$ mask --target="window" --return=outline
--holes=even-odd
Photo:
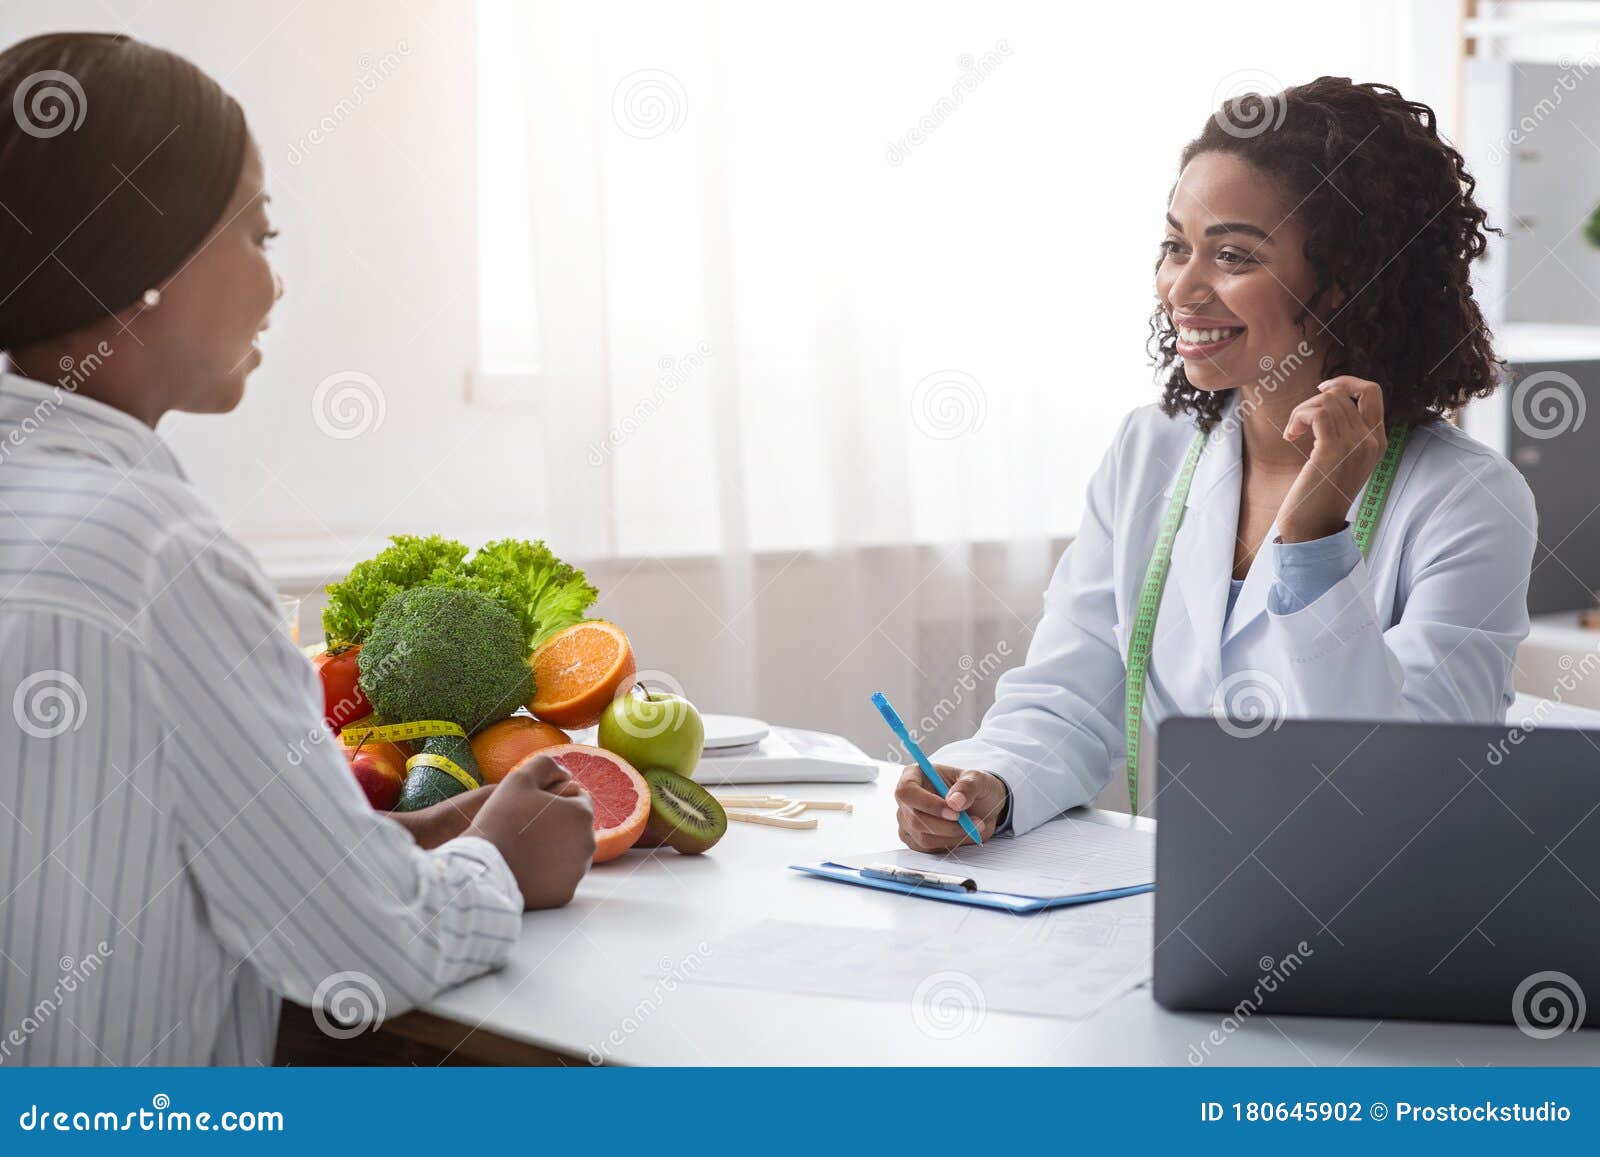
[[[479,372],[490,376],[530,377],[538,365],[533,233],[528,208],[535,194],[530,177],[524,77],[526,55],[522,48],[526,25],[516,0],[478,0],[478,101],[479,315]]]
[[[821,0],[804,7],[625,0],[480,0],[480,134],[483,368],[540,373],[513,385],[538,399],[542,442],[529,450],[553,473],[553,536],[628,556],[823,549],[884,543],[1054,539],[1077,528],[1087,483],[1125,413],[1159,397],[1144,348],[1161,214],[1180,151],[1223,97],[1334,73],[1407,82],[1393,30],[1406,6],[1364,0],[1311,12],[1273,0],[1238,0],[1225,27],[1194,20],[1193,4],[874,4]]]

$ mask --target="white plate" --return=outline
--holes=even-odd
[[[705,731],[704,748],[713,750],[743,746],[759,743],[768,735],[770,728],[765,722],[754,718],[717,714],[706,714],[701,717]]]

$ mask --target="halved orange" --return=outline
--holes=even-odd
[[[605,620],[588,620],[574,625],[553,636],[533,653],[530,660],[534,677],[534,697],[528,705],[529,711],[544,721],[569,730],[595,725],[619,688],[632,679],[637,669],[629,640],[618,626]]]

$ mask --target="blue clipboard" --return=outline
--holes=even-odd
[[[985,891],[957,892],[865,876],[858,869],[828,861],[821,861],[811,864],[791,864],[790,869],[825,879],[928,899],[1019,913],[1025,913],[1119,898],[1154,891],[1153,883],[1100,891],[1049,897],[1037,897]]]

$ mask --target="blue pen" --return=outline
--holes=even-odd
[[[910,734],[900,717],[881,692],[874,692],[871,701],[942,798],[948,797],[948,788],[935,768]],[[982,844],[982,839],[977,827],[963,810],[958,816],[961,826],[975,843]]]

